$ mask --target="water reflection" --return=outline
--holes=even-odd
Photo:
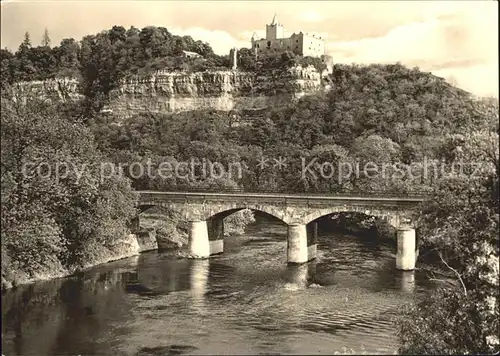
[[[38,283],[2,294],[2,351],[7,355],[72,354],[129,355],[172,354],[297,353],[310,354],[342,352],[343,348],[357,352],[392,353],[398,348],[394,321],[398,314],[398,305],[412,299],[423,287],[422,276],[417,272],[400,272],[395,269],[394,249],[390,246],[377,246],[349,236],[325,235],[319,238],[318,260],[302,265],[286,266],[286,232],[281,225],[266,222],[261,232],[256,227],[251,234],[226,239],[228,249],[223,255],[205,260],[177,259],[170,254],[152,252],[130,259],[95,268],[75,277]]]
[[[105,327],[106,320],[113,319],[119,320],[127,318],[124,312],[126,306],[121,299],[123,284],[127,281],[130,271],[137,261],[133,259],[128,259],[129,268],[124,268],[123,262],[115,264],[114,269],[109,267],[100,267],[71,278],[53,280],[20,287],[2,294],[2,348],[5,354],[26,355],[61,354],[73,354],[77,349],[80,353],[95,354],[100,352],[94,343],[87,342],[96,338]]]
[[[204,260],[190,260],[190,290],[194,306],[199,307],[204,306],[205,298],[205,294],[207,293],[207,289],[209,276],[209,268],[210,264],[208,259]]]
[[[400,286],[401,290],[405,293],[411,294],[415,292],[415,272],[413,271],[402,271],[404,272],[399,272],[401,273],[400,280]]]

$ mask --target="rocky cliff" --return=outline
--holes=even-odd
[[[328,90],[328,72],[319,73],[313,66],[303,68],[298,66],[290,68],[281,68],[260,72],[247,72],[235,70],[197,72],[165,71],[159,71],[151,76],[133,77],[123,80],[119,88],[110,93],[110,101],[104,111],[122,117],[127,117],[140,112],[148,112],[163,113],[205,109],[212,109],[224,111],[262,109],[268,107],[282,106],[305,95]],[[78,81],[74,79],[60,79],[44,82],[30,82],[28,87],[46,92],[52,96],[68,99],[74,99],[78,97]],[[27,88],[25,83],[22,87]]]
[[[22,97],[28,94],[37,95],[48,98],[52,100],[76,100],[81,98],[79,81],[74,78],[57,78],[55,79],[40,81],[21,82],[12,84],[12,91],[15,97]]]
[[[253,72],[231,71],[213,71],[189,73],[185,72],[171,72],[161,71],[151,76],[130,78],[124,81],[118,90],[111,92],[109,110],[120,116],[126,116],[139,112],[173,112],[203,109],[212,109],[226,111],[260,109],[272,106],[280,106],[305,95],[329,89],[326,79],[326,73],[319,73],[311,66],[306,68],[298,67],[269,71],[263,74]]]

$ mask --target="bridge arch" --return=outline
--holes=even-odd
[[[239,211],[246,209],[253,211],[261,212],[271,216],[277,219],[286,224],[286,222],[283,210],[271,205],[249,204],[223,204],[222,206],[218,206],[211,209],[205,211],[202,217],[203,220],[214,219],[218,218],[223,219],[228,216]]]
[[[273,205],[259,204],[254,204],[242,202],[231,202],[212,204],[193,204],[189,205],[172,203],[171,204],[148,202],[137,206],[138,215],[154,207],[172,212],[177,214],[181,214],[186,220],[191,221],[215,219],[219,218],[222,219],[232,214],[245,209],[261,212],[271,216],[286,224],[289,223],[283,207]]]
[[[154,207],[160,207],[160,208],[162,207],[157,205],[151,204],[146,204],[144,205],[140,205],[136,207],[137,211],[138,216],[139,215],[150,209]]]
[[[336,213],[361,213],[368,216],[372,216],[383,220],[390,224],[393,228],[398,229],[403,222],[411,218],[406,212],[384,209],[379,209],[371,207],[359,206],[335,206],[333,207],[316,209],[303,216],[299,223],[307,225],[312,222],[323,217]]]

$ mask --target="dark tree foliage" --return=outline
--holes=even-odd
[[[127,179],[117,174],[103,175],[99,165],[107,159],[98,150],[91,131],[83,123],[68,119],[58,106],[33,95],[24,101],[2,93],[1,134],[1,163],[2,208],[1,225],[2,247],[2,281],[21,282],[46,276],[53,276],[97,263],[106,262],[109,258],[118,257],[129,248],[123,239],[128,235],[127,221],[134,216],[136,197]]]
[[[289,51],[274,55],[263,56],[257,59],[254,52],[250,49],[244,48],[239,51],[238,58],[238,67],[244,70],[253,71],[257,70],[262,71],[269,71],[275,69],[284,69],[299,65],[303,67],[313,66],[320,73],[327,68],[320,58],[308,57],[301,56]]]
[[[494,354],[500,351],[499,333],[500,327],[498,322],[500,309],[499,288],[499,253],[498,249],[499,207],[498,174],[499,170],[498,149],[498,135],[487,130],[472,132],[464,132],[466,139],[460,143],[454,161],[480,163],[484,170],[473,177],[453,176],[444,179],[436,186],[433,198],[424,207],[421,221],[423,241],[427,246],[432,246],[439,256],[441,264],[456,278],[456,282],[422,298],[416,305],[409,306],[407,312],[408,318],[403,320],[400,331],[401,354]]]

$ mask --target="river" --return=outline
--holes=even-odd
[[[248,228],[245,235],[225,238],[225,253],[206,260],[177,259],[172,252],[151,252],[93,268],[78,276],[37,283],[2,293],[2,354],[7,355],[167,355],[193,354],[273,354],[396,353],[398,346],[396,322],[400,314],[400,307],[432,287],[419,272],[400,272],[395,269],[395,248],[343,234],[321,233],[318,239],[318,259],[305,265],[292,267],[286,265],[286,227],[275,221],[259,217],[256,223]]]

